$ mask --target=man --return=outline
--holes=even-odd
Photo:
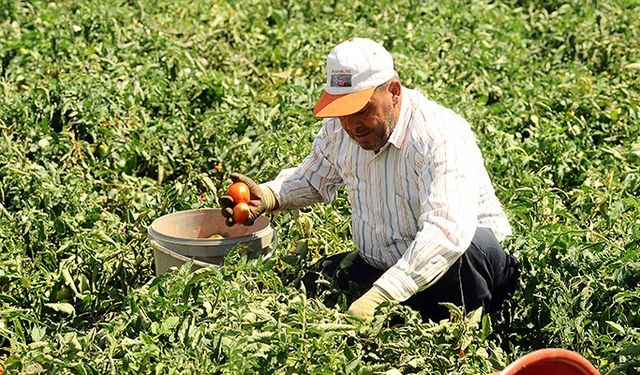
[[[425,319],[439,320],[448,317],[448,311],[439,303],[448,302],[463,306],[467,312],[482,306],[485,312],[493,312],[516,286],[518,273],[516,259],[504,252],[498,241],[511,234],[510,225],[497,199],[469,124],[454,112],[427,99],[417,91],[403,87],[394,68],[392,56],[379,44],[369,39],[352,38],[336,46],[328,56],[326,64],[326,87],[314,109],[314,115],[324,119],[310,154],[296,169],[262,185],[258,185],[246,176],[232,174],[233,181],[241,180],[249,185],[251,192],[251,213],[248,225],[263,212],[301,207],[323,201],[331,202],[338,187],[345,186],[352,206],[352,233],[358,254],[336,254],[322,261],[322,271],[343,285],[347,281],[366,286],[368,290],[350,305],[348,313],[370,321],[376,308],[385,301],[398,301],[417,309]],[[232,199],[222,196],[223,213],[229,226],[234,224],[231,215]]]

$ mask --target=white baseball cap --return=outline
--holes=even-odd
[[[325,90],[319,99],[313,111],[314,115],[321,118],[344,116],[358,112],[368,103],[376,87],[386,82],[395,76],[393,59],[390,53],[380,44],[372,40],[364,38],[351,38],[335,46],[327,57],[326,68],[327,79]]]

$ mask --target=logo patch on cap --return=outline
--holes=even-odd
[[[333,87],[352,87],[351,74],[331,74],[330,86]]]

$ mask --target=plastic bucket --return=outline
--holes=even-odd
[[[513,362],[501,372],[494,373],[493,375],[535,375],[539,374],[550,375],[600,375],[599,371],[586,359],[577,353],[569,350],[553,348],[541,349],[525,355]]]
[[[253,259],[262,256],[266,259],[273,253],[277,242],[275,232],[268,219],[263,216],[258,218],[252,226],[236,225],[232,227],[226,226],[220,209],[211,208],[181,211],[163,216],[157,219],[149,226],[147,231],[151,246],[154,250],[154,255],[156,274],[164,273],[172,266],[180,266],[189,260],[194,259],[193,269],[221,264],[227,253],[237,245],[242,245],[238,251],[243,252],[248,258]],[[214,239],[209,237],[220,234],[224,238]]]

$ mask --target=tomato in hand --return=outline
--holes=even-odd
[[[244,224],[247,220],[249,216],[250,212],[250,209],[248,204],[244,202],[241,202],[236,205],[233,209],[233,218],[234,224]]]
[[[237,204],[242,203],[248,203],[250,199],[250,192],[248,186],[242,182],[235,182],[229,187],[227,191],[227,195],[233,199],[233,203],[237,205]]]

